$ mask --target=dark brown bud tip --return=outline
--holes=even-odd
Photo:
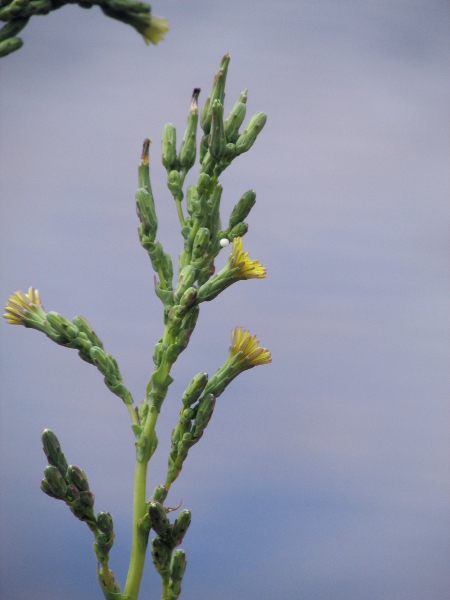
[[[150,139],[146,138],[143,143],[143,147],[142,151],[141,160],[144,164],[148,164],[149,162],[149,148],[151,141]]]

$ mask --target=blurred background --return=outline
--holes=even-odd
[[[161,306],[153,291],[153,270],[138,240],[134,198],[142,140],[151,137],[152,181],[160,224],[159,239],[174,257],[182,248],[177,217],[159,157],[163,124],[173,121],[181,141],[193,87],[200,86],[202,107],[223,54],[231,53],[225,111],[248,86],[248,117],[261,109],[269,115],[267,125],[254,147],[224,173],[223,216],[225,220],[244,191],[255,188],[258,201],[250,216],[245,249],[267,267],[268,280],[240,282],[203,308],[189,348],[174,366],[174,379],[158,424],[159,448],[150,466],[149,491],[164,478],[171,433],[185,386],[198,370],[212,374],[226,357],[233,326],[248,328],[273,355],[273,364],[244,373],[222,394],[202,442],[194,447],[166,503],[191,509],[194,521],[183,543],[189,561],[181,598],[201,600],[448,600],[449,596],[449,279],[448,77],[450,12],[445,0],[352,1],[153,1],[153,13],[167,18],[172,28],[162,43],[148,48],[132,28],[104,16],[98,8],[65,7],[48,16],[32,18],[22,34],[24,48],[1,60],[1,300],[32,285],[40,290],[43,306],[67,317],[86,316],[119,363],[125,381],[139,402],[152,369],[151,351],[162,331]],[[84,468],[96,497],[96,510],[109,510],[115,519],[116,539],[109,564],[123,584],[129,558],[134,442],[125,406],[107,390],[98,371],[38,332],[1,324],[1,597],[7,600],[100,598],[90,531],[61,503],[47,497],[38,489],[46,462],[39,439],[42,428],[56,431],[69,462]],[[149,558],[141,598],[159,599],[160,583]],[[223,265],[230,250],[225,248],[218,262]]]

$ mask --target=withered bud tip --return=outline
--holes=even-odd
[[[150,139],[146,138],[143,143],[142,155],[141,156],[141,161],[148,164],[149,160],[149,148],[151,141]]]
[[[197,109],[198,105],[198,97],[200,93],[201,89],[197,87],[195,88],[194,88],[191,101],[191,110]]]

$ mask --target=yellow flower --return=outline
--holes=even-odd
[[[232,332],[232,343],[230,349],[230,356],[233,357],[239,358],[239,362],[245,363],[244,370],[257,366],[270,363],[271,361],[271,355],[268,349],[259,347],[259,341],[257,340],[255,335],[251,336],[249,331],[243,330],[242,327],[236,327]],[[241,353],[240,357],[237,356]]]
[[[154,16],[150,16],[146,19],[147,23],[145,26],[139,28],[140,33],[143,35],[146,44],[152,43],[156,45],[163,39],[165,34],[169,31],[170,27],[169,24],[165,18]]]
[[[229,261],[229,265],[231,269],[238,269],[233,275],[234,278],[242,278],[246,279],[257,278],[266,278],[266,268],[261,265],[257,260],[250,260],[248,257],[248,253],[243,251],[242,237],[236,237],[233,241],[232,252]]]
[[[42,319],[43,308],[41,304],[38,290],[30,286],[27,295],[20,291],[16,292],[10,296],[5,306],[5,312],[4,317],[9,324],[30,326],[34,316],[39,316],[41,321]]]

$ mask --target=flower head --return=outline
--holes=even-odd
[[[45,321],[45,315],[41,304],[38,290],[30,287],[27,294],[17,291],[10,296],[5,306],[5,312],[3,316],[9,324],[18,325],[23,325],[27,327],[32,327],[37,323]]]
[[[243,250],[242,237],[236,237],[233,241],[232,252],[229,259],[229,265],[231,269],[237,269],[233,275],[234,278],[244,279],[259,278],[266,278],[266,268],[261,265],[257,260],[250,260],[248,257],[248,253]]]
[[[145,19],[147,23],[143,26],[139,26],[138,28],[140,32],[143,36],[146,43],[147,44],[151,43],[156,45],[163,39],[165,34],[169,31],[170,27],[166,19],[162,17],[153,16],[149,16]]]
[[[238,359],[240,366],[240,371],[246,370],[261,365],[271,363],[271,355],[268,349],[259,347],[259,341],[257,340],[255,335],[250,335],[250,332],[245,330],[241,327],[236,327],[232,332],[232,341],[230,349],[230,357]]]

